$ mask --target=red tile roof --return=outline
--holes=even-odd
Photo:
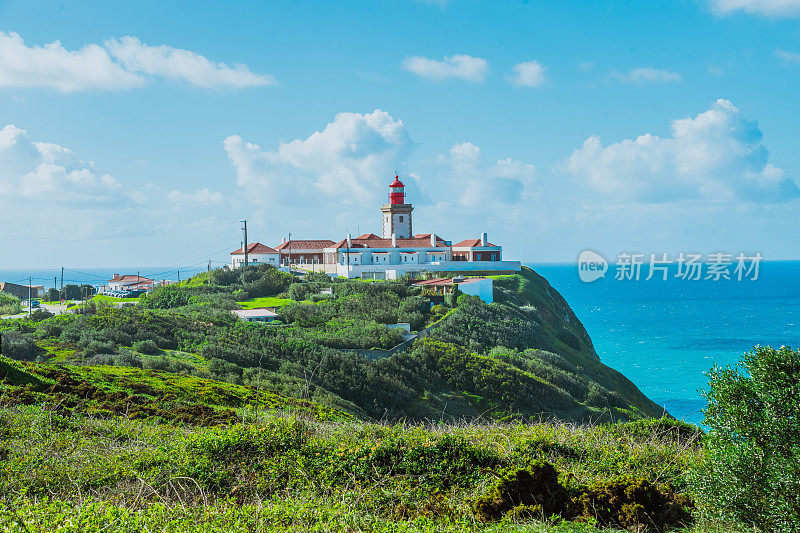
[[[274,253],[280,253],[274,249],[270,247],[257,242],[253,243],[249,243],[247,247],[248,254],[259,254]],[[238,254],[239,255],[244,255],[243,247],[229,253],[232,255]]]
[[[466,239],[460,242],[452,245],[454,247],[481,247],[481,239],[479,238],[477,239]],[[486,247],[493,247],[497,246],[497,245],[487,242]]]
[[[373,238],[371,237],[366,239],[351,239],[351,248],[392,248],[392,240],[377,237]],[[426,237],[396,238],[396,248],[431,248],[430,234]],[[347,248],[347,240],[345,239],[332,246],[335,248]],[[436,247],[447,247],[445,241],[438,237]]]
[[[142,277],[137,275],[116,275],[108,281],[110,282],[154,282],[154,280],[149,278]]]
[[[279,250],[287,250],[289,251],[298,250],[319,249],[320,251],[324,248],[330,247],[335,244],[334,241],[328,240],[291,240],[281,244],[274,249]]]
[[[360,236],[356,237],[356,239],[378,239],[382,238],[378,236],[373,233],[367,233],[369,234],[364,234]]]

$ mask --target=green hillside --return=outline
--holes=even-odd
[[[631,382],[599,361],[586,331],[562,297],[541,276],[526,268],[518,275],[495,277],[497,303],[488,304],[468,295],[436,305],[408,282],[367,283],[310,276],[305,282],[269,267],[253,267],[244,274],[222,270],[212,272],[212,284],[198,285],[189,280],[182,285],[157,289],[134,305],[119,308],[101,300],[89,302],[79,314],[4,322],[4,353],[15,359],[62,365],[54,380],[73,379],[74,372],[91,381],[86,369],[103,367],[104,376],[128,374],[128,382],[150,381],[156,372],[171,374],[177,382],[187,383],[190,378],[216,381],[288,397],[303,398],[359,418],[388,420],[469,419],[481,416],[500,420],[550,417],[573,422],[624,420],[662,416],[664,411],[644,397]],[[282,301],[277,322],[269,324],[239,322],[230,311],[250,301]],[[433,324],[426,337],[397,353],[387,351],[402,342],[400,332],[386,325],[408,321],[416,331]],[[324,287],[332,287],[333,295],[320,294]],[[55,372],[49,366],[39,374]]]
[[[462,295],[434,302],[406,281],[363,283],[310,275],[305,281],[264,266],[241,271],[216,270],[202,280],[155,290],[135,304],[119,307],[99,299],[86,303],[77,314],[50,316],[44,313],[0,324],[0,532],[254,531],[537,531],[592,532],[603,530],[668,531],[745,531],[724,521],[694,523],[702,514],[694,509],[692,475],[703,460],[702,435],[695,427],[670,419],[626,378],[600,362],[584,329],[563,298],[532,270],[496,278],[495,304]],[[230,311],[255,301],[282,301],[275,323],[243,323]],[[408,321],[421,337],[397,351],[402,335],[387,325]]]

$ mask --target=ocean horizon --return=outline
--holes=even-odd
[[[705,373],[715,364],[724,366],[736,364],[743,354],[757,345],[800,346],[800,285],[796,281],[800,275],[800,261],[766,261],[761,264],[759,280],[687,281],[673,278],[663,281],[657,278],[649,281],[616,281],[611,275],[591,283],[581,282],[576,263],[526,263],[549,281],[564,297],[587,330],[603,363],[619,371],[634,383],[642,392],[677,418],[696,424],[702,423],[702,410],[705,404],[700,392],[707,384]],[[159,279],[177,279],[177,269],[170,267],[118,267],[102,268],[65,269],[64,283],[99,285],[117,273],[135,273]],[[54,269],[0,269],[0,281],[23,283],[30,277],[34,283],[50,287],[55,279],[60,284],[61,267]],[[180,268],[182,280],[205,268]]]
[[[657,277],[649,281],[616,281],[611,274],[590,284],[579,280],[577,264],[527,264],[547,279],[564,297],[586,328],[603,363],[619,371],[638,386],[642,392],[677,418],[696,424],[702,423],[705,401],[699,392],[707,386],[706,372],[715,364],[724,366],[737,364],[743,354],[757,345],[800,347],[800,261],[763,261],[757,280],[688,281],[671,277],[664,281]]]

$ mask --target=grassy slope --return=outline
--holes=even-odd
[[[0,411],[0,531],[285,531],[522,531],[597,531],[584,524],[543,525],[531,519],[524,523],[483,524],[477,521],[470,504],[496,480],[492,472],[507,466],[525,467],[532,459],[547,459],[561,471],[565,484],[582,484],[628,474],[685,489],[683,473],[697,452],[695,438],[681,426],[675,431],[660,425],[640,424],[579,428],[562,424],[390,426],[357,422],[322,422],[262,413],[249,424],[210,428],[61,413],[45,407],[32,406]]]
[[[523,266],[520,274],[493,276],[494,284],[494,302],[506,302],[524,308],[531,308],[543,329],[554,342],[550,350],[559,353],[579,354],[599,360],[588,334],[582,324],[561,294],[552,287],[546,279],[531,269]]]
[[[151,419],[157,421],[180,421],[204,425],[235,423],[248,415],[243,410],[264,409],[274,411],[301,412],[318,419],[348,419],[348,414],[312,402],[233,384],[190,376],[129,367],[103,366],[61,366],[13,361],[0,356],[0,405],[7,407],[41,404],[57,405],[59,410],[66,413],[81,413],[104,417],[120,415],[136,419]]]
[[[241,302],[237,302],[242,309],[251,309],[267,307],[280,307],[294,302],[294,300],[274,297],[263,297],[261,298],[256,298]]]
[[[542,277],[525,266],[523,271],[517,275],[495,276],[495,304],[473,308],[459,308],[443,322],[442,328],[431,334],[434,339],[468,347],[455,353],[443,346],[427,348],[435,353],[441,374],[452,377],[450,383],[460,388],[436,391],[442,396],[439,403],[450,402],[449,411],[468,418],[483,414],[503,418],[501,407],[504,403],[513,406],[504,413],[516,412],[529,416],[555,416],[563,420],[582,422],[608,418],[628,420],[644,417],[662,417],[664,409],[650,400],[628,379],[600,361],[583,326],[562,296]],[[491,333],[518,343],[512,356],[502,357],[502,350],[493,350],[484,355],[471,352],[470,347],[492,346]],[[515,384],[500,395],[488,393],[490,381],[485,376],[503,376],[501,385],[511,383]],[[490,328],[482,328],[481,324],[491,324]]]

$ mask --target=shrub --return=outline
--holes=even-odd
[[[452,308],[457,307],[458,303],[458,297],[462,294],[458,287],[454,286],[452,291],[445,295],[444,299],[445,305],[446,305]]]
[[[111,342],[99,340],[90,340],[84,344],[84,354],[87,356],[92,356],[98,354],[114,354],[117,352],[117,348],[115,344]]]
[[[306,299],[311,289],[310,285],[306,283],[292,283],[289,289],[289,298],[296,301],[301,301]]]
[[[9,315],[18,314],[22,312],[21,301],[17,298],[9,294],[4,293],[0,291],[0,315]]]
[[[156,342],[152,340],[149,339],[145,340],[138,341],[133,344],[133,349],[138,352],[143,354],[150,355],[154,355],[160,353],[161,351]]]
[[[119,354],[114,358],[114,364],[118,366],[124,366],[140,368],[143,366],[142,361],[138,354],[128,349],[123,348],[119,350]]]
[[[179,287],[171,286],[163,286],[155,289],[149,293],[140,297],[139,304],[142,307],[152,309],[168,309],[183,306],[189,304],[189,292]]]
[[[143,367],[147,369],[157,370],[164,371],[170,371],[170,360],[163,356],[158,356],[154,357],[146,357],[142,358]]]
[[[710,429],[704,440],[703,457],[690,473],[690,481],[695,490],[698,507],[703,515],[722,521],[740,521],[771,531],[800,531],[800,416],[800,351],[784,347],[777,350],[770,347],[757,347],[742,358],[742,374],[735,368],[714,367],[709,373],[709,388],[703,393],[709,403],[705,411],[705,423]]]
[[[1,331],[0,345],[2,354],[12,359],[31,361],[35,360],[37,356],[45,353],[45,350],[38,346],[34,341],[30,335],[20,333],[13,331]]]
[[[566,487],[559,482],[559,472],[548,462],[538,460],[532,462],[527,469],[511,468],[496,476],[500,479],[487,492],[475,500],[473,509],[478,518],[484,521],[496,521],[508,515],[516,519],[546,519],[554,517],[570,520],[592,521],[601,526],[627,529],[633,531],[665,531],[675,527],[689,525],[692,521],[691,516],[686,509],[691,504],[684,495],[676,495],[670,485],[659,487],[645,479],[633,477],[621,477],[609,480],[596,481],[587,486]]]
[[[38,322],[55,316],[54,314],[43,308],[38,308],[32,312],[29,318],[30,321]]]
[[[544,461],[534,461],[528,469],[512,468],[502,474],[498,474],[499,480],[487,493],[479,497],[474,503],[474,511],[479,518],[485,521],[496,521],[513,509],[519,518],[548,518],[555,514],[564,515],[569,504],[569,496],[566,489],[558,482],[558,473],[552,465]]]
[[[248,299],[249,297],[248,292],[242,289],[237,289],[232,294],[235,301],[244,301]]]

